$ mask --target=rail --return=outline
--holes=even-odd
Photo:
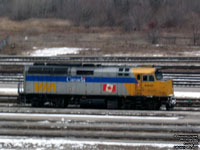
[[[153,65],[169,67],[180,66],[185,67],[183,66],[200,67],[200,57],[102,57],[91,57],[79,56],[59,57],[39,57],[11,56],[0,56],[0,65],[24,65],[42,62],[43,63],[57,63],[55,62],[64,63],[75,63],[73,62],[80,63],[95,63],[108,64],[106,63],[113,64],[117,64],[136,65]]]

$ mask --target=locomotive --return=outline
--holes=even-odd
[[[95,108],[122,109],[147,109],[156,110],[160,109],[161,105],[165,105],[168,110],[173,108],[176,102],[173,95],[173,89],[172,80],[164,80],[160,69],[153,67],[142,67],[120,66],[109,66],[86,64],[37,64],[32,65],[28,65],[24,67],[24,82],[19,84],[18,89],[18,102],[23,103],[30,104],[34,107],[41,107],[47,104],[54,107],[67,107],[71,105],[78,105],[84,108],[90,107]]]

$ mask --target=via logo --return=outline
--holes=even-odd
[[[54,82],[35,82],[34,84],[34,88],[35,92],[56,92],[56,83]]]

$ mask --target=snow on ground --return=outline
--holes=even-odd
[[[148,54],[150,53],[146,54],[136,53],[117,53],[115,54],[106,54],[102,56],[109,57],[115,56],[118,57],[127,57],[134,56],[149,57],[161,57],[165,56],[165,54],[155,53]]]
[[[72,114],[33,114],[27,113],[29,114],[23,113],[1,113],[1,117],[5,116],[5,117],[9,116],[22,117],[27,116],[25,117],[29,116],[30,118],[35,117],[48,117],[61,118],[62,121],[65,121],[65,118],[73,117],[74,118],[83,118],[87,119],[91,118],[100,119],[117,119],[124,120],[122,119],[136,120],[134,119],[143,120],[176,120],[180,118],[178,117],[164,117],[154,116],[156,117],[150,116],[122,116],[106,115],[84,115],[80,114],[82,115]]]
[[[187,51],[189,52],[184,52],[183,51],[184,55],[189,56],[200,56],[200,51]]]
[[[162,148],[164,147],[173,148],[173,147],[178,144],[174,144],[163,142],[164,143],[156,142],[137,142],[123,141],[95,140],[88,139],[88,140],[82,139],[78,139],[58,138],[51,138],[27,137],[17,137],[1,136],[0,139],[0,147],[1,149],[6,148],[16,148],[35,149],[40,150],[44,148],[51,149],[66,149],[67,144],[68,146],[70,145],[73,150],[76,148],[85,149],[87,149],[88,146],[92,147],[92,149],[97,149],[95,148],[99,145],[112,146],[122,146],[135,147],[142,146],[144,147],[149,146]]]
[[[153,57],[163,57],[163,54],[153,54]]]
[[[33,50],[33,52],[28,52],[27,55],[34,56],[55,56],[59,55],[72,54],[77,54],[81,51],[85,50],[89,50],[89,48],[81,48],[65,47],[58,47],[50,48],[38,49],[37,47],[33,47],[34,52]],[[93,50],[100,50],[97,48],[92,48],[94,49],[90,49]]]
[[[7,94],[12,95],[17,95],[18,93],[17,88],[0,88],[0,95],[9,95]]]
[[[200,92],[174,92],[175,98],[200,98]]]
[[[148,53],[144,53],[137,51],[139,52],[135,52],[119,53],[109,54],[105,54],[102,56],[109,57],[115,56],[128,57],[133,56],[148,57],[159,57],[172,56],[176,56],[172,54],[168,54],[164,52],[156,52]],[[200,51],[187,51],[185,52],[177,52],[177,57],[178,55],[183,56],[200,56]],[[159,45],[158,45],[154,47],[159,47]]]
[[[99,48],[93,48],[91,49],[87,48],[83,48],[65,47],[61,47],[45,48],[41,49],[37,47],[34,46],[32,49],[34,50],[27,53],[27,55],[34,56],[53,56],[69,54],[77,54],[81,51],[86,50],[99,50]],[[145,57],[147,56],[158,57],[167,56],[167,54],[159,52],[160,53],[155,53],[157,52],[149,54],[137,53],[123,53],[107,54],[103,55],[106,56],[141,56]],[[186,56],[200,56],[200,51],[187,51],[183,52],[180,52],[181,55]],[[156,43],[155,47],[159,47],[163,45],[157,44]]]
[[[31,56],[55,56],[59,55],[72,54],[78,54],[80,51],[85,50],[90,50],[87,48],[78,48],[66,47],[62,47],[58,48],[60,47],[51,48],[37,49],[37,47],[33,47],[34,51],[35,52],[30,53]]]

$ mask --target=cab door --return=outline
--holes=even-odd
[[[135,89],[135,95],[138,96],[142,96],[142,74],[135,74],[136,79],[138,83],[136,84]]]
[[[153,74],[143,74],[142,77],[142,89],[143,87],[142,94],[144,96],[155,96],[155,78]]]

